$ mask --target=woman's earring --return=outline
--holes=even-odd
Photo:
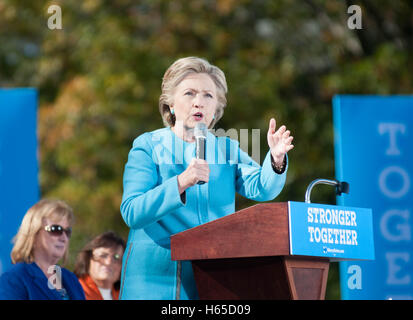
[[[214,113],[212,120],[215,120],[215,115]]]
[[[170,109],[171,114],[174,115],[175,111],[174,113],[174,109]]]

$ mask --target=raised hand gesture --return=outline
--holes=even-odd
[[[293,139],[293,136],[290,136],[290,132],[283,124],[276,132],[276,122],[274,118],[271,118],[269,125],[269,129],[267,135],[267,139],[270,150],[275,163],[278,166],[282,166],[284,160],[285,154],[289,151],[295,147],[291,143]]]

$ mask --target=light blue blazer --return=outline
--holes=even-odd
[[[179,138],[168,127],[142,134],[135,139],[125,167],[123,181],[124,192],[120,209],[123,219],[130,229],[127,245],[123,259],[121,279],[120,299],[194,299],[198,297],[190,261],[180,263],[171,260],[170,236],[174,234],[235,212],[235,191],[251,200],[262,201],[273,200],[281,191],[285,183],[287,168],[283,174],[278,174],[272,169],[270,151],[266,155],[262,167],[250,158],[247,153],[241,150],[238,142],[227,137],[217,137],[208,131],[206,157],[210,170],[209,182],[202,185],[195,185],[185,190],[185,197],[181,197],[178,190],[177,176],[184,171],[195,156],[195,143],[189,143]]]

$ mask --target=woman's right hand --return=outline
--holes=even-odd
[[[190,163],[186,170],[179,175],[178,176],[178,185],[179,193],[181,194],[188,188],[196,184],[200,181],[209,182],[209,175],[210,171],[209,166],[206,160],[199,159],[193,158]]]

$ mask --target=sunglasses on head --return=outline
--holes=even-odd
[[[66,235],[69,239],[71,236],[72,232],[72,228],[70,227],[66,228],[66,229],[59,225],[55,225],[57,224],[53,225],[49,225],[44,228],[47,232],[54,236],[59,236],[63,234],[64,231]]]

